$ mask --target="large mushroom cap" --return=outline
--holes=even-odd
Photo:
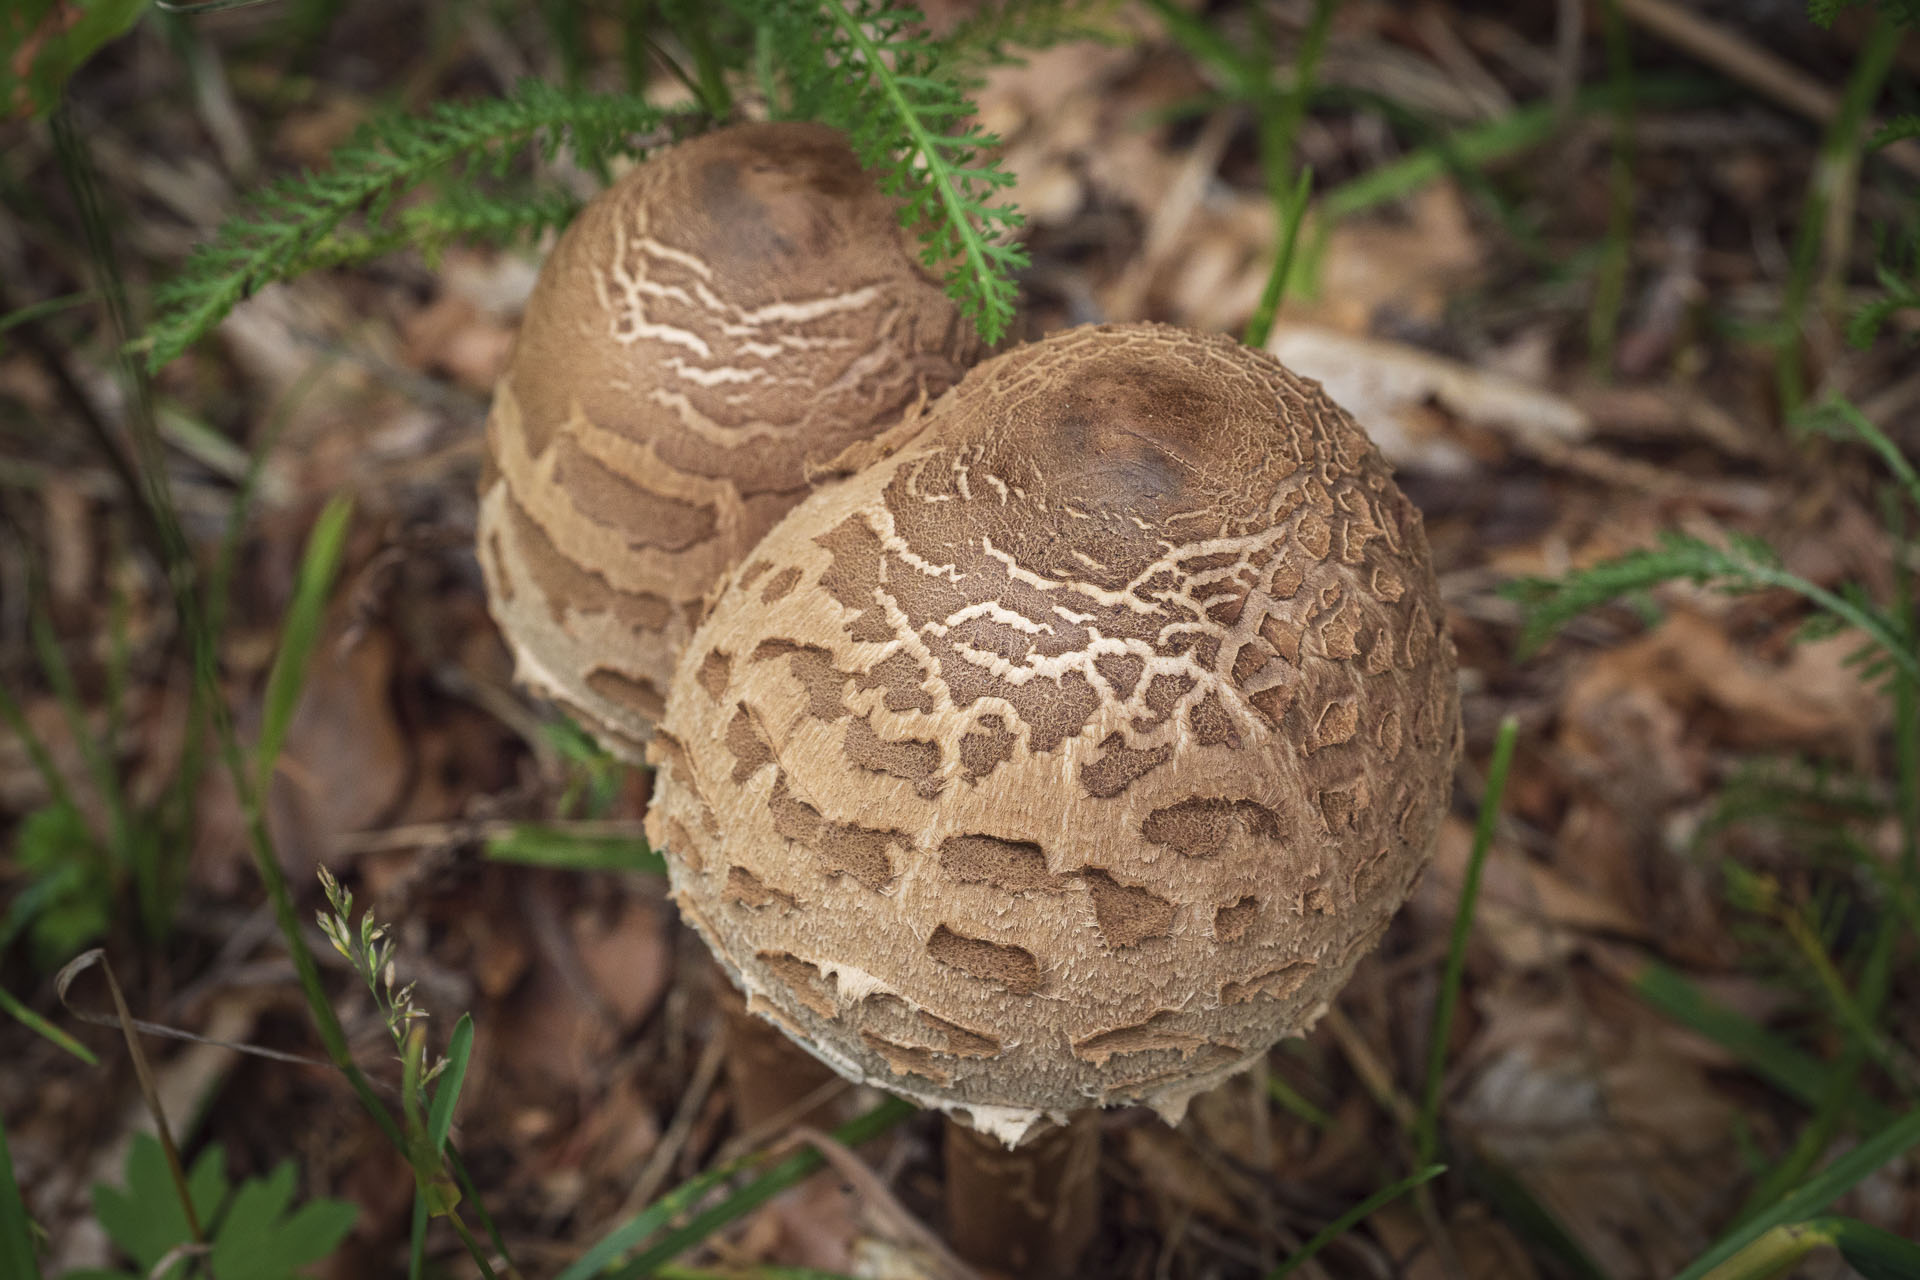
[[[1361,430],[1312,383],[1233,341],[1150,324],[1074,329],[990,360],[934,405],[902,450],[804,502],[766,537],[720,598],[683,659],[653,756],[661,766],[648,831],[668,855],[677,901],[760,1011],[840,1071],[1013,1137],[1044,1113],[1141,1100],[1168,1110],[1315,1020],[1410,891],[1445,807],[1459,733],[1455,668],[1420,519]]]
[[[836,131],[788,122],[721,129],[658,154],[603,192],[572,223],[544,265],[489,418],[478,544],[494,613],[514,652],[521,680],[566,706],[609,747],[632,759],[664,706],[667,680],[713,586],[808,489],[808,470],[894,422],[919,395],[945,390],[977,355],[977,341],[903,236],[895,212]]]

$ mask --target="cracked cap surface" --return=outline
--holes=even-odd
[[[987,361],[926,412],[919,432],[890,456],[811,497],[777,525],[733,578],[685,654],[652,756],[660,768],[647,830],[667,855],[677,900],[756,1009],[844,1073],[1015,1139],[1042,1115],[1138,1100],[1169,1111],[1315,1020],[1410,892],[1444,811],[1460,735],[1454,661],[1420,520],[1359,428],[1312,383],[1230,340],[1150,324],[1073,329]]]
[[[478,539],[491,608],[514,653],[520,680],[565,707],[615,753],[634,761],[664,707],[668,679],[714,585],[809,488],[809,473],[853,443],[890,426],[918,397],[950,387],[978,354],[977,340],[904,239],[894,211],[835,130],[784,122],[722,129],[656,154],[590,202],[564,233],[543,267],[488,420]]]

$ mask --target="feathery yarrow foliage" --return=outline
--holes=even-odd
[[[1010,173],[981,159],[999,140],[966,121],[972,112],[957,65],[943,57],[943,46],[924,33],[924,19],[918,10],[880,0],[730,0],[734,8],[756,24],[780,58],[790,96],[783,113],[790,117],[819,120],[845,131],[863,165],[875,173],[882,190],[902,201],[901,222],[920,239],[925,265],[942,273],[949,294],[989,342],[1002,337],[1013,318],[1016,288],[1012,277],[1028,260],[1010,238],[1025,219],[994,196],[1013,182]]]
[[[1920,138],[1920,114],[1909,113],[1894,117],[1881,126],[1867,144],[1869,149],[1880,149],[1902,140]]]
[[[664,111],[632,93],[595,94],[527,80],[504,98],[437,105],[422,116],[386,116],[367,125],[333,155],[327,169],[283,179],[260,192],[157,293],[158,313],[147,340],[147,366],[156,370],[207,334],[241,301],[265,285],[409,248],[432,254],[458,241],[506,242],[563,226],[579,204],[566,190],[498,190],[474,184],[483,178],[498,182],[533,145],[551,160],[564,145],[576,162],[603,175],[613,157],[642,157],[653,146],[715,121],[703,110]],[[727,0],[728,9],[773,57],[773,78],[789,95],[780,114],[838,126],[885,191],[902,201],[901,220],[921,240],[923,261],[942,274],[950,295],[990,342],[1003,335],[1013,319],[1016,273],[1027,260],[1012,239],[1023,218],[996,195],[1013,181],[1007,171],[982,158],[998,141],[968,122],[970,69],[1007,58],[1009,45],[1044,46],[1094,31],[1091,14],[1110,8],[1113,0],[1000,0],[942,41],[928,35],[920,12],[882,0]],[[440,189],[429,198],[403,202],[401,197],[432,182]],[[706,22],[683,7],[668,11],[669,21]],[[719,75],[727,50],[720,50],[702,74]],[[711,52],[707,28],[692,43]]]
[[[1798,639],[1809,640],[1852,630],[1865,641],[1850,659],[1866,678],[1885,685],[1897,677],[1920,681],[1920,617],[1904,591],[1888,604],[1877,602],[1860,582],[1826,588],[1786,569],[1776,551],[1761,538],[1735,533],[1723,547],[1692,536],[1667,531],[1654,548],[1634,552],[1555,579],[1527,578],[1508,583],[1501,592],[1522,605],[1524,621],[1519,644],[1523,654],[1537,649],[1574,618],[1597,607],[1671,583],[1688,582],[1737,594],[1778,588],[1799,596],[1816,609],[1799,628]],[[1909,521],[1920,514],[1920,471],[1893,440],[1850,402],[1837,397],[1794,416],[1796,433],[1864,447],[1877,457],[1886,475],[1886,525],[1895,546],[1911,546]]]
[[[1916,655],[1911,626],[1901,617],[1880,607],[1855,583],[1831,591],[1784,568],[1775,549],[1757,537],[1736,533],[1723,548],[1691,535],[1666,532],[1654,548],[1630,553],[1556,579],[1524,578],[1507,585],[1501,593],[1521,604],[1526,615],[1519,644],[1523,654],[1537,649],[1574,618],[1606,604],[1676,582],[1689,582],[1735,595],[1779,588],[1797,594],[1821,610],[1826,619],[1801,633],[1806,637],[1847,628],[1861,632],[1870,643],[1856,658],[1869,676],[1885,676],[1896,666],[1910,677],[1920,677],[1920,655]]]
[[[940,40],[941,63],[953,71],[1020,63],[1019,51],[1036,51],[1079,40],[1114,43],[1123,38],[1115,18],[1119,0],[985,0]]]
[[[369,123],[336,152],[328,169],[286,178],[266,188],[189,258],[177,277],[157,291],[158,314],[148,336],[147,366],[156,370],[211,331],[237,303],[269,283],[291,279],[316,268],[358,261],[408,244],[433,249],[460,237],[507,238],[563,223],[573,210],[570,199],[548,195],[518,200],[489,200],[457,185],[485,175],[502,176],[527,146],[537,144],[550,160],[565,143],[579,163],[602,172],[613,156],[644,151],[645,139],[686,121],[685,114],[665,112],[632,95],[584,93],[526,80],[505,98],[437,105],[421,117],[389,116]],[[449,190],[436,201],[400,210],[397,198],[435,178],[446,182]],[[357,218],[358,229],[342,230]]]
[[[1848,340],[1857,347],[1866,348],[1876,341],[1884,329],[1901,313],[1920,310],[1920,224],[1902,236],[1894,237],[1891,244],[1884,235],[1875,271],[1880,293],[1860,306],[1849,319],[1847,329]]]
[[[1890,20],[1903,27],[1920,27],[1920,0],[1875,0],[1875,7]],[[1866,0],[1809,0],[1807,10],[1812,20],[1823,27],[1831,27],[1843,11],[1866,2]]]

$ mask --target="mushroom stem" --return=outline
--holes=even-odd
[[[840,1078],[765,1020],[749,1013],[741,995],[716,967],[710,986],[722,1015],[726,1042],[725,1066],[737,1132],[750,1133],[776,1123],[832,1128],[831,1098],[823,1088]]]
[[[944,1125],[948,1236],[957,1253],[984,1268],[1023,1280],[1075,1275],[1098,1226],[1100,1130],[1098,1111],[1078,1113],[1064,1126],[1049,1126],[1010,1150],[994,1137],[951,1119]]]

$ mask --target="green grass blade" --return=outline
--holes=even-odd
[[[1264,68],[1274,60],[1271,21],[1263,7],[1255,6],[1249,11],[1261,35],[1262,54],[1245,73],[1258,87],[1259,134],[1262,163],[1277,221],[1276,260],[1242,338],[1245,346],[1264,347],[1285,291],[1311,186],[1311,170],[1304,166],[1289,180],[1295,162],[1298,131],[1314,89],[1314,80],[1337,0],[1316,0],[1296,53],[1291,84],[1284,93],[1277,92]]]
[[[1814,277],[1820,268],[1820,251],[1828,239],[1828,208],[1852,209],[1860,176],[1860,153],[1866,144],[1866,122],[1892,68],[1901,39],[1892,19],[1883,13],[1860,43],[1860,53],[1839,97],[1839,109],[1830,120],[1814,162],[1788,267],[1788,280],[1780,313],[1780,338],[1773,372],[1781,408],[1789,412],[1799,409],[1805,388],[1801,346],[1807,326],[1807,309],[1814,299]]]
[[[620,871],[653,874],[665,874],[664,858],[643,839],[633,836],[586,835],[547,825],[526,824],[486,841],[486,855],[493,860],[534,866],[582,871]]]
[[[1280,209],[1280,248],[1255,310],[1243,333],[1242,344],[1258,349],[1265,347],[1280,306],[1293,268],[1300,229],[1305,219],[1313,174],[1312,166],[1301,167],[1293,190]]]
[[[424,1191],[416,1184],[412,1201],[410,1232],[408,1280],[424,1280],[426,1237],[429,1215]]]
[[[658,1280],[858,1280],[843,1273],[827,1271],[814,1268],[773,1265],[761,1265],[743,1269],[729,1268],[722,1270],[697,1267],[686,1267],[669,1264],[660,1267],[653,1273]]]
[[[557,1280],[629,1280],[654,1274],[657,1268],[822,1167],[822,1156],[808,1147],[787,1156],[715,1206],[700,1213],[640,1255],[615,1268],[608,1269],[620,1255],[653,1235],[752,1160],[752,1156],[700,1175],[672,1191],[598,1243],[560,1275]],[[912,1105],[891,1096],[873,1109],[836,1129],[832,1136],[843,1145],[854,1146],[878,1136],[915,1113]]]
[[[338,494],[324,508],[309,537],[264,696],[262,728],[254,753],[256,785],[264,796],[299,700],[314,649],[317,644],[329,593],[341,558],[352,512],[351,499]]]
[[[1553,139],[1565,128],[1566,116],[1555,103],[1542,101],[1522,106],[1495,120],[1434,135],[1432,141],[1414,149],[1400,159],[1371,170],[1325,192],[1320,203],[1322,214],[1331,221],[1372,209],[1407,196],[1451,173],[1457,177],[1520,155]],[[1658,77],[1636,82],[1636,101],[1649,106],[1679,107],[1700,105],[1724,97],[1722,85],[1697,77]],[[1575,95],[1573,113],[1589,115],[1614,109],[1615,93],[1611,87],[1596,87]]]
[[[4,684],[0,684],[0,720],[21,744],[34,770],[40,777],[53,804],[75,810],[71,793],[62,774],[54,762],[43,741],[27,721],[23,710]]]
[[[1817,432],[1833,439],[1854,440],[1866,445],[1877,455],[1916,510],[1920,510],[1920,475],[1902,450],[1851,402],[1835,395],[1817,408],[1795,415],[1792,424],[1801,430]]]
[[[1920,1275],[1920,1245],[1876,1226],[1850,1218],[1830,1218],[1821,1220],[1832,1241],[1848,1264],[1861,1274],[1864,1280],[1913,1280]]]
[[[1255,98],[1265,92],[1266,68],[1248,57],[1220,30],[1197,13],[1189,12],[1172,0],[1145,0],[1145,5],[1163,24],[1171,37],[1197,59],[1209,63],[1226,78],[1232,91],[1243,99]]]
[[[29,629],[38,660],[61,708],[72,737],[99,796],[106,805],[108,825],[106,848],[117,874],[131,870],[131,863],[125,797],[113,759],[111,742],[103,742],[87,727],[84,706],[71,668],[53,630],[50,616],[37,601],[31,610]]]
[[[1706,1280],[1770,1280],[1784,1275],[1809,1254],[1834,1242],[1824,1224],[1816,1221],[1774,1227],[1707,1274]]]
[[[592,1280],[603,1275],[626,1251],[637,1246],[666,1226],[669,1221],[738,1171],[742,1162],[736,1162],[698,1175],[671,1191],[605,1236],[558,1276],[556,1280]]]
[[[1454,918],[1447,957],[1429,1035],[1427,1071],[1422,1105],[1415,1129],[1415,1148],[1420,1164],[1430,1164],[1438,1147],[1438,1121],[1447,1047],[1464,971],[1466,950],[1473,923],[1482,869],[1490,847],[1517,740],[1518,722],[1511,714],[1502,721],[1495,741],[1473,841]]]
[[[1601,0],[1600,8],[1613,102],[1613,117],[1608,186],[1608,224],[1594,284],[1588,320],[1588,340],[1591,363],[1596,375],[1610,374],[1631,259],[1631,238],[1635,198],[1634,157],[1636,112],[1633,69],[1626,22],[1618,0]]]
[[[435,1087],[429,1110],[428,1131],[436,1156],[444,1151],[473,1047],[474,1031],[471,1015],[464,1012],[454,1027],[445,1056],[446,1065]]]
[[[1741,1014],[1714,1001],[1684,975],[1658,962],[1648,964],[1633,981],[1636,992],[1658,1011],[1732,1053],[1748,1069],[1789,1096],[1810,1107],[1819,1105],[1830,1072],[1827,1066]],[[1864,1128],[1877,1129],[1891,1122],[1891,1117],[1869,1099],[1859,1097],[1853,1104],[1857,1120]]]
[[[496,1252],[504,1259],[512,1256],[497,1225],[488,1211],[455,1142],[449,1139],[445,1145],[444,1156],[463,1197],[463,1203],[474,1211]]]
[[[1803,203],[1785,288],[1775,368],[1778,400],[1784,412],[1798,409],[1804,393],[1803,342],[1806,313],[1813,297],[1830,207],[1852,208],[1867,124],[1872,108],[1895,62],[1900,36],[1890,16],[1882,13],[1862,41],[1859,54],[1845,83],[1838,110],[1828,123]]]
[[[39,1280],[40,1274],[34,1243],[32,1225],[15,1177],[3,1122],[0,1122],[0,1274],[12,1280]]]
[[[293,414],[334,368],[337,357],[329,353],[305,369],[273,406],[232,497],[222,532],[222,539],[209,576],[204,605],[209,632],[216,635],[222,633],[231,602],[231,586],[243,547],[248,525],[268,462]]]
[[[32,323],[59,312],[96,301],[98,295],[91,289],[47,299],[20,307],[0,317],[0,335],[18,325]]]
[[[1609,1280],[1608,1274],[1593,1258],[1552,1211],[1511,1168],[1485,1152],[1466,1143],[1463,1170],[1471,1189],[1491,1206],[1495,1214],[1535,1251],[1535,1255],[1556,1260],[1567,1274],[1582,1280]]]
[[[1772,1228],[1708,1274],[1705,1280],[1762,1280],[1783,1275],[1812,1252],[1824,1247],[1833,1247],[1864,1280],[1913,1280],[1920,1275],[1920,1245],[1859,1220],[1841,1217],[1826,1217]]]
[[[1333,1117],[1296,1090],[1269,1067],[1266,1079],[1266,1088],[1270,1099],[1294,1116],[1317,1129],[1328,1129],[1334,1124]]]
[[[93,1053],[64,1030],[49,1022],[4,988],[0,986],[0,1009],[43,1038],[89,1066],[98,1066],[98,1060]]]
[[[1446,1165],[1432,1164],[1382,1189],[1342,1215],[1313,1236],[1295,1253],[1268,1273],[1265,1280],[1281,1280],[1309,1261],[1330,1244],[1380,1208],[1445,1172]]]
[[[1920,1110],[1916,1110],[1854,1147],[1797,1189],[1725,1236],[1680,1273],[1676,1280],[1701,1280],[1777,1226],[1798,1222],[1818,1213],[1874,1171],[1920,1142]]]

